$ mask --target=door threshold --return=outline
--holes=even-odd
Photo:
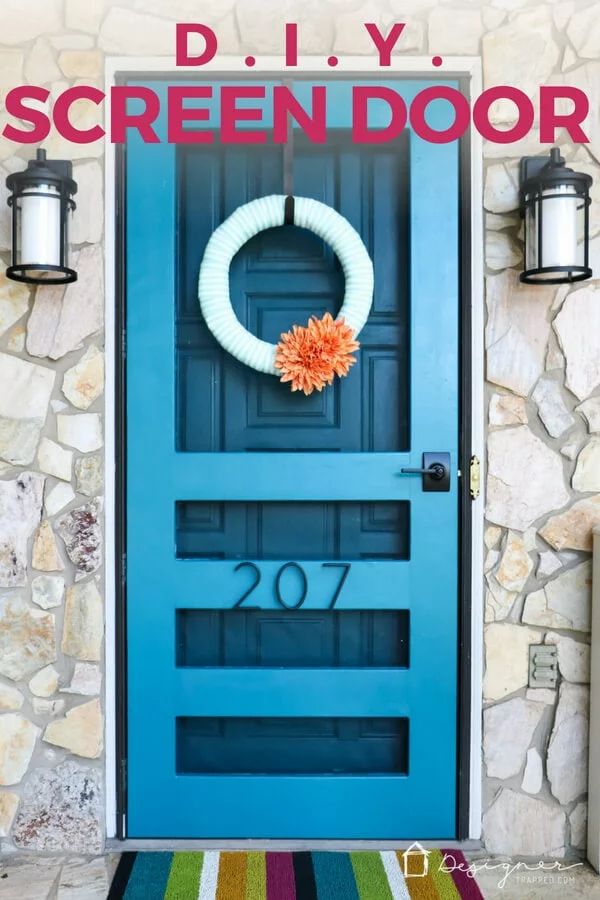
[[[130,838],[122,840],[113,838],[106,841],[106,852],[149,851],[174,851],[230,850],[249,851],[253,850],[274,851],[304,851],[317,850],[340,851],[363,850],[404,850],[410,847],[415,841],[331,840],[279,840],[233,839],[217,840],[193,839],[138,839]],[[478,840],[469,840],[461,841],[451,840],[445,841],[423,841],[419,842],[424,849],[459,850],[465,852],[482,850],[482,842]]]

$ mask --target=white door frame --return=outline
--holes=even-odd
[[[106,600],[105,673],[106,821],[107,839],[115,838],[117,809],[116,704],[116,503],[115,480],[116,454],[114,419],[116,407],[115,380],[116,359],[115,324],[116,206],[115,202],[116,162],[115,146],[107,138],[105,150],[105,336],[106,362],[105,409],[105,517],[106,539],[105,570]],[[471,280],[471,384],[472,412],[471,447],[481,462],[483,486],[485,455],[484,381],[484,281],[482,139],[473,127],[470,132]],[[482,806],[482,714],[484,575],[484,491],[472,504],[471,591],[471,695],[469,815],[469,839],[478,841],[481,836]],[[470,107],[482,91],[481,57],[445,57],[441,66],[433,70],[430,56],[392,57],[391,65],[382,71],[374,57],[342,56],[335,75],[368,76],[461,77],[468,81]],[[105,118],[110,122],[110,94],[119,74],[162,74],[175,77],[187,72],[203,78],[221,74],[249,73],[242,56],[222,56],[199,68],[176,66],[175,58],[108,57],[105,62]],[[332,72],[325,60],[299,55],[297,67],[286,69],[284,57],[258,57],[251,75],[311,74],[324,79]]]

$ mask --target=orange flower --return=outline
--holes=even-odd
[[[308,396],[314,389],[321,391],[324,386],[332,383],[335,375],[345,376],[356,359],[350,354],[359,348],[359,343],[355,341],[352,329],[341,319],[335,321],[330,314],[326,313],[321,320],[313,316],[306,327],[294,325],[292,330],[282,334],[276,350],[275,366],[282,371],[281,382],[291,382],[292,391],[302,390]]]

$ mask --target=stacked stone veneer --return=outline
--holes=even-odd
[[[591,528],[600,521],[600,293],[595,282],[570,289],[520,287],[517,274],[522,258],[520,221],[516,212],[518,158],[541,150],[536,131],[517,145],[484,145],[487,290],[488,469],[485,591],[484,836],[489,852],[557,856],[580,851],[585,841],[589,653]],[[48,287],[33,291],[0,278],[0,831],[4,851],[97,852],[103,844],[103,647],[104,613],[102,569],[103,263],[103,144],[71,145],[52,132],[45,144],[51,157],[71,158],[80,190],[72,235],[80,281],[64,289]],[[397,49],[410,54],[483,55],[485,86],[511,83],[534,97],[541,83],[564,83],[586,89],[591,99],[588,146],[574,147],[560,135],[565,157],[596,178],[592,211],[592,263],[600,271],[600,3],[443,0],[285,0],[2,0],[0,43],[0,95],[23,81],[48,86],[53,99],[71,84],[102,84],[105,54],[130,56],[173,55],[175,21],[202,21],[215,27],[222,54],[281,53],[284,21],[298,21],[301,51],[317,56],[373,53],[361,23],[408,22]],[[559,690],[526,690],[529,643],[557,643],[560,672]],[[8,262],[9,220],[3,184],[7,174],[22,169],[36,148],[0,140],[0,256]],[[73,107],[72,123],[83,130],[98,121],[97,107],[82,101]],[[509,123],[514,110],[503,102],[493,110],[497,123]],[[0,128],[7,121],[0,105]]]

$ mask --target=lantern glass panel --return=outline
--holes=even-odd
[[[18,219],[17,224],[18,243],[17,250],[17,265],[24,266],[34,264],[38,266],[59,266],[64,265],[61,255],[62,204],[60,192],[56,186],[48,184],[33,184],[29,187],[26,187],[16,201]],[[37,278],[44,277],[44,273],[38,269],[35,274]],[[55,275],[55,271],[49,270],[48,277]]]
[[[586,200],[573,185],[565,184],[550,188],[534,194],[527,194],[525,212],[525,233],[526,245],[525,266],[526,270],[554,269],[550,272],[539,272],[535,275],[537,280],[548,280],[556,278],[557,271],[573,268],[584,268],[586,264],[585,254],[586,248],[585,234],[586,226]]]
[[[541,256],[539,263],[542,267],[584,266],[584,227],[585,219],[583,215],[585,207],[574,186],[564,184],[541,192],[542,213]]]

